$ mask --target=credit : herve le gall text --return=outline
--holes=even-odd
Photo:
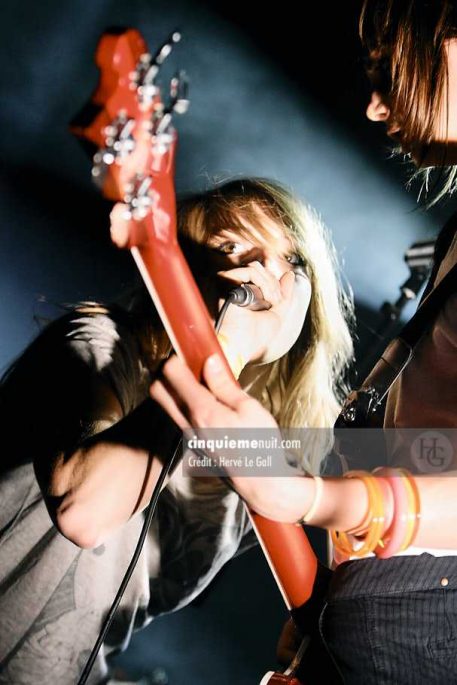
[[[250,456],[234,457],[230,457],[223,455],[215,455],[211,457],[207,455],[196,455],[189,452],[186,458],[186,465],[191,468],[221,468],[225,469],[234,468],[250,468],[254,467],[261,468],[270,468],[272,465],[272,455],[254,457]]]

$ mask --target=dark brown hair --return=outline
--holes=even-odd
[[[456,35],[454,2],[450,0],[365,0],[360,18],[359,30],[362,41],[368,51],[369,60],[368,73],[376,90],[379,83],[387,98],[392,114],[389,125],[392,129],[399,127],[401,131],[400,137],[403,144],[419,143],[426,144],[430,142],[438,106],[447,90],[447,62],[445,58],[445,40]]]

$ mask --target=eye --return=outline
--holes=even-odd
[[[215,246],[216,250],[224,254],[240,254],[246,251],[246,247],[240,243],[232,242],[228,241]]]
[[[305,262],[303,258],[300,254],[297,253],[293,253],[286,256],[286,260],[293,266],[299,266],[303,267],[305,266]]]

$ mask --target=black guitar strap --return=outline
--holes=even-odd
[[[341,413],[336,422],[335,428],[351,427],[363,427],[369,425],[371,416],[381,407],[383,401],[392,385],[411,360],[415,347],[424,334],[431,326],[449,297],[457,291],[457,264],[450,269],[437,286],[427,292],[413,317],[402,329],[396,338],[390,342],[381,357],[358,390],[353,392],[348,396]],[[435,265],[435,276],[437,269]]]

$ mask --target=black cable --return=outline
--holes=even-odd
[[[115,614],[138,561],[153,517],[155,512],[163,483],[176,463],[177,456],[181,449],[182,445],[182,437],[180,437],[177,443],[172,456],[168,463],[163,466],[156,484],[146,511],[145,518],[137,544],[126,572],[123,578],[118,591],[104,622],[88,660],[78,681],[77,685],[83,685],[86,683]],[[230,293],[224,302],[219,312],[215,325],[215,332],[219,331],[227,310],[232,301]]]
[[[218,333],[222,324],[224,318],[226,314],[227,310],[229,306],[232,302],[232,295],[230,292],[228,296],[226,299],[220,309],[214,326],[216,333]]]
[[[133,573],[142,550],[147,533],[155,511],[163,482],[168,475],[174,463],[181,444],[180,440],[169,462],[163,466],[149,503],[141,532],[133,555],[115,598],[106,617],[90,656],[78,681],[77,685],[84,685],[86,682],[107,632],[110,626],[129,581]]]

